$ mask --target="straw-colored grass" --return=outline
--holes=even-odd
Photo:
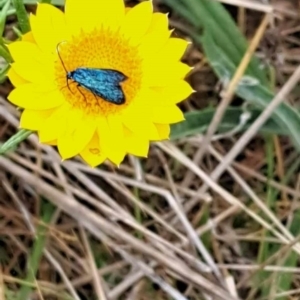
[[[116,299],[137,300],[189,299],[202,300],[222,299],[227,300],[300,299],[298,256],[300,252],[300,216],[299,212],[300,184],[299,170],[300,164],[296,126],[286,113],[292,106],[296,108],[299,97],[300,61],[299,49],[300,11],[298,1],[278,1],[220,0],[233,17],[238,27],[249,42],[227,82],[218,79],[213,70],[209,55],[203,53],[209,46],[209,37],[200,45],[198,28],[194,26],[197,18],[183,10],[195,0],[185,1],[153,1],[157,10],[172,10],[171,24],[178,29],[174,33],[195,41],[183,60],[195,67],[188,79],[197,92],[181,106],[187,112],[215,107],[210,122],[196,134],[187,136],[180,132],[181,138],[152,145],[148,160],[129,157],[118,169],[107,163],[91,170],[79,158],[62,162],[54,148],[40,145],[34,134],[16,148],[0,158],[0,300],[54,299],[67,300],[112,300]],[[258,117],[245,127],[237,125],[225,132],[218,129],[229,106],[240,107],[251,112],[252,104],[258,105],[258,100],[250,101],[239,89],[249,63],[253,75],[259,64],[268,64],[270,72],[267,77],[271,98],[260,106]],[[0,111],[0,137],[3,142],[13,135],[18,127],[19,112],[7,102],[6,97],[12,86],[5,81],[1,86]],[[271,124],[272,133],[262,134],[266,122],[273,117],[286,117],[285,127],[290,138],[277,135],[275,127]],[[5,36],[13,37],[12,24],[17,25],[12,17],[6,23]],[[252,59],[254,54],[261,59],[257,65]],[[174,7],[182,4],[182,14]],[[245,99],[246,106],[241,106],[241,99]],[[257,89],[253,95],[259,99]],[[282,103],[288,104],[284,111]]]

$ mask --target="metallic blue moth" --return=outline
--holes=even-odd
[[[98,96],[107,101],[116,105],[120,105],[125,103],[125,96],[120,83],[126,80],[127,78],[123,73],[112,69],[105,69],[89,68],[81,67],[67,73],[67,78],[74,81],[78,83],[78,85],[93,93],[96,96]]]

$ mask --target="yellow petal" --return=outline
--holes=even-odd
[[[164,58],[170,61],[180,61],[183,56],[184,55],[189,44],[186,40],[178,38],[170,38],[163,48],[159,53],[161,59],[165,59]]]
[[[21,116],[20,123],[20,127],[25,129],[37,131],[41,128],[41,127],[47,118],[48,119],[55,110],[56,109],[44,110],[35,110],[25,109],[22,114]]]
[[[160,90],[156,91],[161,87],[153,87],[141,86],[139,94],[136,103],[134,103],[137,108],[136,109],[136,115],[140,115],[147,116],[147,120],[148,122],[152,122],[152,120],[149,116],[149,111],[151,111],[154,106],[166,105],[170,105],[170,101],[169,103],[166,98],[163,97],[162,93],[160,93]]]
[[[192,88],[186,81],[182,80],[178,80],[173,82],[169,85],[162,87],[152,87],[152,89],[156,92],[157,96],[157,98],[164,99],[164,103],[175,104],[180,102],[184,100],[190,96],[193,92],[194,91]]]
[[[99,117],[97,120],[98,130],[97,128],[99,139],[99,146],[101,150],[101,153],[105,154],[114,164],[119,165],[124,158],[125,154],[124,135],[123,124],[122,126],[121,120],[117,117],[113,116],[109,118],[103,118]]]
[[[85,149],[88,144],[91,140],[95,132],[96,127],[94,121],[89,118],[83,118],[77,123],[75,128],[73,128],[73,133],[67,132],[70,130],[66,130],[64,135],[60,136],[58,139],[58,148],[59,152],[63,159],[67,159],[75,156]]]
[[[81,124],[84,117],[84,112],[82,109],[78,109],[73,107],[72,106],[71,113],[65,116],[66,120],[66,122],[65,135],[69,135],[73,134],[74,131],[77,127],[78,129],[79,124]]]
[[[46,54],[40,50],[36,44],[26,41],[17,41],[12,43],[7,46],[12,57],[14,61],[19,61],[17,62],[23,61],[30,60],[32,63],[47,66],[49,59],[51,60],[52,56]]]
[[[151,72],[152,74],[154,70],[160,69],[163,70],[171,70],[173,73],[177,71],[177,72],[185,66],[186,70],[185,69],[186,75],[190,71],[190,67],[180,62],[180,60],[184,54],[189,43],[183,39],[175,38],[169,38],[163,46],[157,53],[157,55],[150,57],[150,56],[144,61],[143,66],[146,70]],[[182,78],[184,77],[179,77]]]
[[[108,118],[99,116],[98,120],[97,121],[97,131],[99,139],[99,146],[101,150],[101,153],[105,153],[107,156],[107,154],[110,150],[110,136],[109,129],[107,121],[107,119]]]
[[[35,41],[34,37],[32,33],[32,31],[28,32],[23,35],[22,36],[22,41],[26,41],[28,42],[35,43]]]
[[[159,13],[154,13],[152,17],[152,21],[149,29],[147,33],[141,40],[138,50],[141,56],[145,60],[152,59],[154,54],[158,52],[167,42],[170,36],[171,32],[168,28],[168,21],[166,15]]]
[[[140,136],[136,135],[132,132],[126,128],[125,127],[124,133],[125,131],[125,139],[126,151],[131,154],[142,157],[147,157],[149,150],[149,141],[147,138]]]
[[[26,80],[26,81],[34,83],[39,83],[43,84],[46,81],[51,82],[53,83],[55,79],[54,78],[54,74],[53,72],[49,72],[50,70],[37,64],[32,64],[29,60],[27,61],[15,62],[11,65],[14,70],[18,75]]]
[[[80,152],[80,155],[84,161],[88,164],[93,167],[95,167],[98,165],[99,165],[105,161],[106,157],[101,151],[101,150],[99,147],[99,139],[97,134],[95,133],[94,135],[87,146],[86,146],[84,150]]]
[[[148,30],[148,34],[149,33],[156,31],[170,31],[168,30],[169,26],[169,23],[167,14],[159,13],[161,12],[155,12],[157,13],[153,13],[152,18],[151,24]]]
[[[57,45],[61,42],[69,39],[69,34],[67,30],[64,13],[52,5],[43,3],[38,5],[36,15],[36,16],[30,15],[30,23],[34,39],[41,49],[47,52],[55,54],[56,52]]]
[[[121,33],[133,43],[138,43],[143,36],[145,35],[148,30],[151,23],[152,19],[153,6],[152,1],[144,1],[131,9],[126,15],[120,29]]]
[[[169,139],[170,133],[170,125],[166,124],[155,124],[155,125],[157,129],[159,134],[160,140],[164,140]]]
[[[12,66],[17,73],[26,80],[31,81],[39,82],[47,80],[47,81],[54,82],[55,79],[54,74],[54,64],[51,56],[45,54],[41,52],[37,45],[29,42],[18,41],[9,45],[8,48],[15,62]]]
[[[136,109],[127,110],[127,111],[123,116],[123,121],[125,126],[131,131],[135,134],[139,136],[142,136],[150,140],[157,140],[159,137],[157,130],[157,129],[154,125],[152,120],[150,119],[149,112],[151,112],[151,109],[147,108],[146,106],[140,105],[136,105]]]
[[[185,64],[180,62],[174,63],[160,61],[160,59],[157,60],[161,62],[160,63],[152,61],[152,65],[148,60],[144,66],[145,74],[143,80],[143,84],[150,86],[165,86],[179,79],[184,79],[192,68]]]
[[[184,117],[182,112],[178,107],[174,105],[169,105],[171,106],[156,106],[152,108],[152,112],[151,116],[154,123],[166,124],[170,124],[179,122],[184,120]]]
[[[82,29],[87,32],[93,30],[94,28],[102,26],[107,27],[113,30],[117,29],[120,25],[125,15],[125,8],[123,0],[111,0],[107,1],[103,0],[86,0],[83,2],[80,0],[66,0],[65,11],[68,28],[73,35],[77,35]]]
[[[47,86],[31,83],[21,85],[16,88],[9,94],[8,98],[11,102],[17,106],[30,109],[37,110],[42,110],[54,108],[59,106],[63,104],[65,100],[61,92],[55,87],[46,85]]]
[[[9,79],[15,88],[16,87],[17,87],[23,84],[25,84],[29,82],[27,81],[16,73],[12,67],[11,67],[8,72],[7,75]]]
[[[54,141],[45,142],[44,144],[52,146],[57,146],[57,140],[52,140]]]
[[[107,121],[109,129],[110,137],[110,150],[108,154],[107,152],[107,155],[110,161],[117,165],[120,165],[124,158],[126,153],[125,150],[124,134],[124,130],[123,125],[120,118],[117,116],[107,116]],[[100,138],[101,140],[101,135]]]
[[[69,104],[65,104],[60,107],[53,112],[49,118],[45,120],[40,129],[38,133],[39,133],[39,139],[41,143],[47,143],[50,141],[56,140],[65,133],[67,126],[67,115],[70,119],[72,112],[72,110]]]

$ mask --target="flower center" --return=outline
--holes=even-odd
[[[58,45],[58,49],[59,55],[55,65],[57,82],[58,87],[64,95],[68,102],[74,107],[85,110],[86,113],[98,114],[105,115],[119,112],[128,106],[135,97],[140,88],[142,75],[141,60],[137,55],[137,49],[131,46],[127,40],[125,40],[119,32],[112,32],[108,29],[97,29],[90,33],[86,33],[82,32],[79,36],[75,37],[69,42],[63,42]],[[120,82],[120,86],[125,96],[125,103],[120,105],[112,103],[96,95],[90,90],[81,86],[75,81],[71,79],[67,79],[67,73],[74,71],[79,68],[110,69],[123,73],[128,78],[124,81]]]

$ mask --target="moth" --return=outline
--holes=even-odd
[[[117,105],[125,104],[125,95],[120,84],[128,78],[121,72],[116,70],[110,69],[105,69],[89,68],[81,67],[69,72],[68,71],[66,76],[68,80],[72,80],[76,82],[80,86],[84,88],[89,91],[95,95],[100,97],[104,100]]]
[[[82,87],[92,93],[96,98],[96,96],[100,97],[104,100],[113,104],[120,105],[126,102],[124,91],[122,89],[121,83],[129,78],[121,72],[113,69],[98,68],[82,67],[77,68],[71,71],[67,71],[67,69],[62,59],[58,48],[60,44],[57,44],[57,51],[59,58],[66,73],[67,87],[69,88],[68,80],[72,80],[78,87]],[[82,92],[79,90],[83,96]]]

